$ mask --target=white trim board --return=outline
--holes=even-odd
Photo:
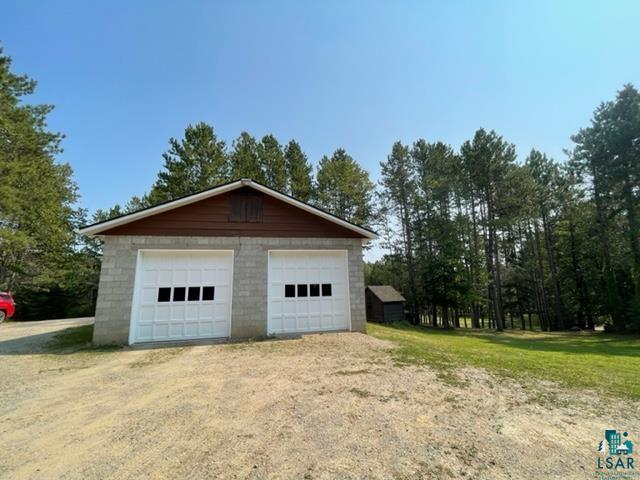
[[[296,207],[355,232],[370,240],[374,240],[378,238],[376,234],[366,229],[353,224],[305,203],[276,191],[250,179],[242,179],[234,182],[181,198],[159,205],[103,222],[91,225],[78,229],[78,233],[91,236],[99,234],[107,230],[167,211],[212,197],[247,186]]]

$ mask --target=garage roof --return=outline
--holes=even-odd
[[[128,214],[80,228],[77,233],[91,236],[98,235],[113,228],[180,207],[244,187],[249,187],[296,207],[362,235],[365,239],[377,239],[376,233],[370,230],[347,221],[325,211],[270,188],[250,179],[241,179],[232,182],[166,202]]]

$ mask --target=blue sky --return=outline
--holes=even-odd
[[[283,143],[295,137],[313,162],[342,146],[377,179],[380,161],[388,154],[394,141],[442,140],[457,147],[480,127],[496,130],[515,145],[522,159],[533,146],[563,160],[562,149],[570,146],[570,135],[586,124],[598,103],[612,98],[625,82],[640,85],[640,1],[390,1],[239,1],[160,1],[44,2],[19,0],[3,2],[0,35],[5,52],[14,58],[14,71],[28,74],[40,83],[33,101],[55,104],[49,126],[66,134],[61,160],[72,164],[81,195],[81,205],[91,210],[106,208],[147,191],[162,163],[161,157],[170,136],[180,137],[186,125],[202,120],[213,124],[219,136],[229,143],[244,129],[258,137],[273,132]]]

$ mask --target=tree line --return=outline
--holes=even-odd
[[[24,318],[55,318],[87,315],[93,312],[100,263],[99,252],[74,234],[74,229],[86,221],[87,211],[77,208],[78,188],[72,178],[72,168],[67,164],[57,163],[55,159],[62,152],[61,143],[63,135],[48,130],[46,120],[53,107],[49,105],[32,105],[25,103],[25,98],[34,92],[37,83],[28,77],[11,72],[11,59],[3,54],[0,46],[0,196],[0,289],[13,292],[17,302],[17,316]]]
[[[593,329],[598,322],[615,331],[640,331],[640,93],[631,85],[625,85],[614,100],[600,104],[589,125],[574,135],[567,162],[557,162],[535,149],[522,162],[517,161],[515,147],[494,131],[479,130],[456,151],[446,144],[419,139],[410,146],[397,142],[381,165],[380,195],[381,217],[380,226],[386,255],[367,269],[369,283],[391,283],[407,294],[411,321],[448,328],[468,322],[474,327],[562,330],[570,328]]]
[[[97,211],[93,215],[78,206],[79,193],[69,164],[56,162],[64,136],[47,128],[47,116],[54,106],[27,104],[26,99],[35,92],[36,82],[25,75],[11,72],[11,60],[0,48],[0,166],[3,176],[0,182],[0,290],[12,291],[17,302],[17,317],[25,319],[61,318],[93,314],[97,294],[101,257],[101,241],[76,235],[74,231],[82,225],[114,217],[240,178],[251,178],[284,193],[322,208],[351,222],[367,226],[374,221],[373,198],[375,187],[366,171],[342,148],[322,157],[315,170],[298,142],[291,140],[284,146],[271,134],[258,140],[245,131],[229,146],[215,134],[213,126],[203,122],[187,126],[181,139],[171,138],[156,179],[147,193],[132,198],[125,205]]]
[[[11,59],[0,52],[0,166],[4,177],[0,183],[0,289],[15,292],[21,318],[51,318],[93,314],[101,259],[100,242],[75,235],[74,230],[81,225],[113,217],[247,176],[355,223],[377,228],[385,255],[378,261],[365,266],[367,284],[392,284],[406,295],[410,321],[446,327],[462,326],[559,330],[575,327],[590,329],[601,323],[620,332],[640,330],[640,94],[631,84],[624,87],[613,101],[602,103],[595,111],[590,124],[571,137],[574,144],[565,162],[557,162],[536,149],[519,162],[513,145],[493,131],[479,130],[456,150],[442,142],[416,141],[408,146],[397,141],[381,167],[380,182],[374,186],[366,170],[342,148],[320,159],[315,168],[296,140],[281,144],[273,134],[257,139],[244,131],[229,145],[217,136],[212,125],[203,122],[187,126],[181,139],[171,138],[155,181],[146,192],[124,204],[90,214],[77,206],[78,192],[70,165],[57,162],[63,135],[48,130],[46,119],[53,106],[25,103],[37,84],[26,76],[11,72]]]
[[[370,225],[375,217],[372,202],[374,187],[367,172],[341,147],[330,156],[324,156],[320,159],[315,174],[311,163],[298,142],[292,139],[285,145],[281,144],[274,135],[268,134],[258,140],[245,131],[229,147],[215,134],[214,127],[204,122],[186,126],[183,139],[169,139],[169,148],[162,156],[164,163],[148,193],[140,197],[134,197],[123,207],[117,205],[109,210],[96,212],[95,221],[103,220],[196,192],[240,178],[250,178],[297,199],[319,206],[344,219],[360,225]]]

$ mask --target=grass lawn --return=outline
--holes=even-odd
[[[45,349],[51,351],[59,351],[74,348],[88,348],[90,345],[93,333],[93,325],[84,325],[80,326],[67,328],[55,334],[52,340],[45,345]]]
[[[498,374],[524,380],[540,379],[554,381],[570,387],[594,389],[609,395],[640,399],[640,338],[636,336],[624,336],[601,333],[548,333],[513,331],[500,333],[471,330],[450,330],[446,331],[403,324],[384,325],[368,323],[368,333],[378,338],[393,341],[401,347],[395,352],[397,361],[404,363],[424,363],[445,371],[460,366],[482,367]]]

